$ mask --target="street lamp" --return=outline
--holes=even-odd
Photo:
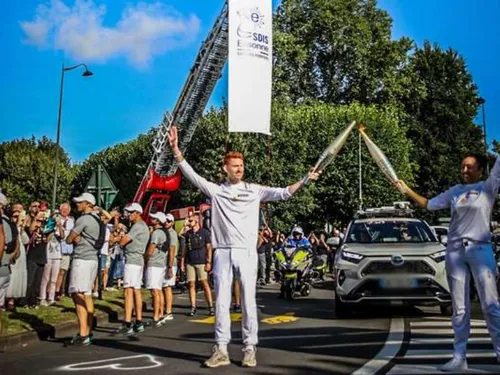
[[[488,157],[488,145],[487,140],[486,125],[485,108],[485,104],[486,100],[484,98],[480,97],[477,100],[477,104],[481,105],[482,111],[483,132],[484,136],[484,144],[486,157]],[[487,171],[486,171],[489,176],[489,164],[487,163],[486,167]]]
[[[487,144],[486,129],[485,107],[485,103],[486,101],[484,98],[480,97],[477,99],[477,103],[482,106],[482,112],[483,130],[484,138],[485,150],[487,153],[488,148]]]
[[[59,100],[58,119],[57,127],[56,148],[55,158],[54,173],[53,189],[52,196],[52,209],[55,210],[56,208],[56,198],[58,178],[59,151],[60,137],[61,123],[61,119],[63,99],[64,77],[65,72],[68,71],[73,70],[81,66],[85,69],[81,76],[88,77],[94,75],[88,68],[86,64],[79,64],[69,67],[65,67],[63,63],[61,71],[60,96]]]

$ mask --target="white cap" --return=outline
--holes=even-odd
[[[8,201],[7,197],[2,193],[0,191],[0,204],[7,205]]]
[[[174,216],[173,215],[169,213],[169,214],[166,215],[166,221],[174,222],[175,220]]]
[[[162,212],[159,212],[155,213],[151,213],[149,216],[152,218],[154,218],[160,221],[160,223],[164,224],[165,223],[167,219],[166,215]]]
[[[96,203],[95,197],[90,193],[85,192],[78,197],[73,198],[73,201],[78,203],[81,202],[85,202],[83,201],[90,203],[91,205],[95,205]]]
[[[143,213],[143,209],[139,203],[133,202],[135,203],[130,204],[129,206],[125,207],[125,210],[129,212],[138,212],[141,214]]]

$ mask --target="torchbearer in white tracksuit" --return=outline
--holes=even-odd
[[[260,202],[283,200],[290,198],[295,192],[303,186],[306,179],[318,180],[320,173],[310,172],[307,177],[286,188],[271,188],[248,183],[242,181],[244,170],[243,157],[240,153],[230,152],[225,156],[223,168],[227,175],[227,181],[219,185],[200,177],[184,159],[178,147],[177,128],[172,126],[169,135],[169,142],[180,169],[185,177],[211,199],[212,207],[212,224],[211,231],[213,248],[215,249],[213,270],[215,278],[216,310],[215,335],[216,343],[213,354],[204,364],[208,367],[218,367],[230,364],[227,347],[231,339],[230,312],[233,273],[240,275],[243,315],[242,326],[244,349],[243,367],[256,367],[255,347],[258,342],[258,325],[256,299],[257,263],[258,258],[256,248],[258,236],[259,212]]]
[[[464,184],[456,185],[432,199],[428,200],[413,191],[402,181],[397,182],[408,197],[414,200],[419,206],[432,210],[451,208],[451,216],[445,260],[446,271],[452,299],[453,309],[452,325],[454,330],[454,351],[452,360],[441,367],[441,371],[462,371],[467,369],[466,352],[466,347],[470,332],[470,296],[469,291],[471,272],[474,279],[493,345],[498,360],[500,363],[500,308],[496,283],[497,267],[491,243],[490,220],[491,213],[500,184],[500,157],[498,157],[489,177],[484,181],[480,181],[481,175],[486,166],[486,158],[478,154],[468,154],[463,160],[461,166]]]

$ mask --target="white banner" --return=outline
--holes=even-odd
[[[272,0],[229,0],[229,40],[228,63],[228,123],[230,132],[255,132],[270,135],[271,98],[272,82]]]

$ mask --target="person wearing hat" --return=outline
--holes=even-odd
[[[94,196],[89,193],[85,193],[73,199],[81,216],[76,220],[75,225],[66,239],[66,244],[73,244],[74,248],[73,253],[73,260],[70,267],[70,275],[69,292],[74,302],[79,325],[79,332],[72,340],[70,344],[80,346],[86,346],[91,344],[91,332],[94,314],[94,305],[92,297],[92,290],[98,269],[98,252],[95,247],[97,241],[100,235],[100,231],[99,218],[92,212],[96,202]]]
[[[163,227],[166,221],[166,215],[162,212],[159,212],[150,214],[153,230],[145,257],[145,262],[147,266],[146,273],[146,288],[152,292],[154,310],[153,324],[158,327],[165,323],[163,311],[162,285],[166,268],[166,261],[169,244],[168,232]]]
[[[221,184],[215,184],[198,175],[185,160],[178,146],[178,135],[176,126],[171,126],[168,135],[170,148],[184,177],[211,199],[212,209],[212,223],[211,227],[212,243],[215,249],[213,271],[215,278],[216,310],[215,331],[216,345],[210,358],[204,364],[210,368],[230,365],[228,346],[231,340],[231,321],[230,317],[231,289],[234,273],[240,276],[243,313],[242,328],[244,348],[242,367],[253,367],[257,366],[256,355],[256,346],[258,342],[258,322],[256,296],[257,268],[257,254],[256,249],[258,237],[260,203],[289,199],[309,181],[313,181],[319,178],[321,171],[310,170],[304,178],[285,188],[274,188],[243,182],[244,168],[244,156],[238,152],[230,152],[225,155],[223,162],[223,168],[227,176],[226,180]]]
[[[141,291],[143,276],[144,260],[144,256],[150,236],[148,227],[142,218],[143,209],[139,203],[133,203],[124,208],[128,215],[128,219],[132,226],[129,231],[120,241],[120,246],[124,249],[125,255],[125,263],[123,283],[125,303],[125,317],[123,326],[117,330],[117,334],[131,335],[144,331],[144,326],[142,322],[142,298]],[[132,326],[132,311],[135,304],[136,320]]]
[[[177,263],[177,257],[179,250],[179,239],[177,233],[174,228],[175,220],[173,215],[169,213],[166,216],[166,220],[165,227],[169,234],[170,245],[167,257],[166,270],[163,284],[163,288],[165,304],[165,316],[164,320],[172,320],[174,317],[172,312],[173,302],[173,292],[172,288],[176,285]]]

